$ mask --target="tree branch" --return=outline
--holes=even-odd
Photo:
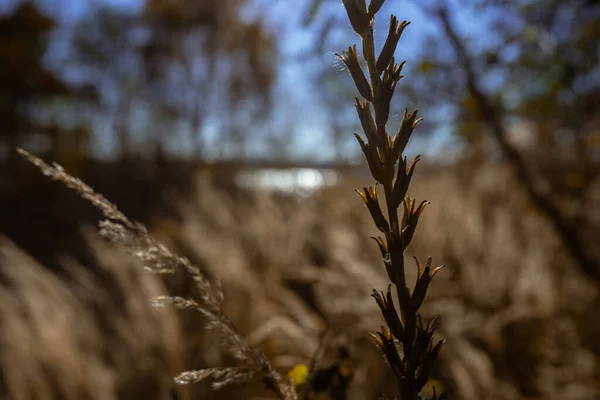
[[[579,237],[577,226],[567,219],[560,210],[545,193],[536,186],[534,179],[523,158],[517,150],[507,139],[507,133],[502,122],[501,112],[484,93],[479,86],[472,59],[449,19],[448,10],[443,7],[436,10],[435,14],[439,19],[447,36],[451,41],[460,63],[466,74],[466,81],[467,89],[476,102],[478,115],[489,127],[502,152],[515,172],[519,183],[526,191],[531,201],[542,213],[549,222],[572,258],[577,262],[582,272],[596,282],[600,283],[600,265],[586,253],[584,246]]]

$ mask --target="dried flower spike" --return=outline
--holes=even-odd
[[[391,101],[397,84],[402,77],[401,72],[404,62],[397,64],[394,59],[395,50],[403,31],[410,24],[405,21],[399,23],[395,16],[391,17],[388,35],[381,52],[376,59],[373,30],[373,19],[385,0],[371,0],[367,10],[365,0],[343,0],[353,29],[361,36],[364,55],[368,70],[369,82],[359,63],[355,46],[349,48],[339,56],[346,65],[364,101],[356,100],[355,106],[366,140],[355,134],[371,173],[376,182],[383,187],[387,212],[387,217],[380,206],[376,186],[369,186],[358,192],[366,205],[376,226],[384,235],[373,238],[378,244],[389,279],[396,288],[399,304],[398,311],[395,306],[390,285],[386,293],[374,290],[373,295],[381,311],[387,326],[371,335],[377,345],[382,351],[396,378],[399,398],[403,400],[422,400],[420,392],[428,380],[444,340],[432,344],[437,322],[436,317],[425,326],[418,311],[425,299],[428,288],[434,276],[443,266],[432,269],[430,257],[423,266],[417,261],[418,277],[412,292],[406,284],[404,253],[414,236],[419,219],[428,201],[419,202],[407,196],[412,177],[420,156],[416,156],[408,165],[403,152],[415,128],[421,120],[417,118],[417,111],[409,113],[406,109],[399,131],[393,138],[388,135],[386,127],[389,118]],[[436,392],[431,400],[446,399],[445,395],[438,396]],[[403,209],[403,218],[399,219],[398,211]]]

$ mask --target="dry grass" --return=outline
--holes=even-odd
[[[550,398],[594,399],[598,394],[596,363],[597,348],[589,340],[599,328],[592,320],[598,316],[596,287],[582,277],[546,226],[545,220],[529,207],[525,195],[511,189],[511,177],[505,169],[490,166],[480,168],[466,181],[457,168],[448,168],[444,173],[416,178],[413,194],[432,200],[409,253],[421,256],[425,253],[447,261],[452,271],[433,285],[423,310],[426,316],[439,315],[442,321],[441,334],[449,340],[435,377],[458,398],[520,399],[529,396]],[[200,260],[210,274],[220,279],[230,301],[223,304],[246,335],[258,331],[269,355],[287,354],[280,362],[285,368],[307,357],[316,346],[319,329],[326,321],[334,332],[350,337],[359,369],[369,370],[364,381],[360,372],[350,396],[354,399],[375,398],[391,377],[384,371],[380,358],[365,337],[367,331],[383,322],[370,298],[370,288],[385,285],[386,280],[383,262],[362,228],[371,221],[360,208],[360,199],[347,196],[348,190],[362,182],[348,182],[343,186],[324,190],[305,200],[284,199],[258,191],[241,204],[216,189],[205,177],[200,177],[195,200],[181,203],[183,225],[175,233],[174,242]],[[561,341],[561,331],[568,331],[573,340]],[[238,308],[239,303],[254,304],[248,311]],[[561,374],[570,365],[569,380]],[[318,312],[306,307],[306,302],[316,306]],[[167,223],[157,222],[157,229]],[[297,304],[300,293],[304,301]]]
[[[252,346],[231,320],[222,310],[223,294],[219,285],[211,283],[198,267],[192,264],[189,259],[176,254],[149,234],[145,226],[128,218],[112,203],[80,179],[71,175],[61,166],[55,163],[51,165],[19,148],[20,154],[39,169],[42,174],[74,191],[98,209],[105,219],[98,223],[100,235],[111,242],[119,245],[142,263],[139,269],[157,275],[169,275],[181,272],[195,286],[195,293],[186,297],[171,295],[163,295],[155,297],[152,304],[156,309],[169,305],[179,309],[189,309],[197,312],[208,321],[205,327],[220,332],[224,346],[236,361],[236,365],[224,367],[212,367],[200,370],[193,370],[182,372],[175,377],[175,382],[180,385],[196,383],[206,380],[212,380],[214,390],[235,383],[246,383],[257,377],[261,378],[264,385],[282,400],[295,400],[297,396],[289,379],[283,378],[261,351]]]
[[[147,299],[165,291],[163,285],[155,278],[144,273],[126,256],[113,247],[90,238],[101,268],[95,271],[65,259],[63,273],[57,274],[40,265],[5,239],[0,240],[0,334],[1,340],[0,363],[2,372],[1,391],[3,397],[17,400],[40,399],[110,399],[138,398],[166,400],[174,386],[170,376],[177,371],[179,358],[178,343],[179,334],[177,321],[171,312],[158,313],[151,308]]]
[[[597,335],[600,331],[597,289],[577,272],[540,216],[528,206],[525,196],[512,189],[510,174],[498,167],[468,167],[469,179],[464,178],[467,169],[446,168],[443,173],[416,176],[413,194],[432,200],[410,250],[421,257],[425,253],[448,262],[450,272],[433,285],[422,312],[441,316],[441,334],[449,340],[434,376],[456,399],[555,399],[592,400],[600,396]],[[392,393],[395,387],[380,355],[366,337],[367,331],[383,323],[369,290],[386,284],[383,262],[362,228],[370,222],[357,196],[348,196],[349,190],[364,183],[351,182],[319,192],[306,199],[285,198],[258,191],[241,196],[223,193],[204,175],[199,176],[195,197],[177,201],[183,223],[162,219],[150,224],[150,232],[194,261],[206,275],[221,282],[225,296],[221,307],[241,332],[282,370],[308,360],[318,345],[320,332],[328,325],[335,336],[346,336],[357,371],[350,391],[350,399],[377,398],[381,392]],[[148,307],[153,296],[175,293],[187,297],[197,290],[182,274],[168,275],[166,291],[154,276],[145,274],[131,259],[107,244],[91,239],[101,269],[84,268],[67,262],[66,272],[58,273],[45,269],[6,241],[1,245],[2,303],[2,391],[15,399],[84,398],[141,398],[161,398],[172,386],[172,377],[179,371],[234,364],[226,348],[219,347],[219,339],[202,328],[207,321],[188,311],[173,313]],[[244,389],[212,392],[202,384],[185,390],[191,398],[248,398],[265,395],[259,384]]]

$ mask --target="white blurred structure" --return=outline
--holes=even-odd
[[[315,190],[322,187],[336,185],[339,181],[339,173],[331,169],[301,168],[288,168],[284,169],[260,169],[252,171],[244,171],[239,173],[236,178],[236,183],[239,187],[248,188],[260,188],[272,191],[304,195],[312,193]]]

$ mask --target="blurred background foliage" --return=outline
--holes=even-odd
[[[282,178],[243,181],[244,173],[269,168],[280,172],[299,167],[310,168],[299,181],[313,183],[311,190],[330,181],[357,186],[367,183],[359,149],[351,134],[359,128],[353,105],[354,86],[334,55],[356,40],[339,0],[0,0],[0,232],[47,267],[60,271],[65,253],[84,265],[98,265],[98,257],[81,233],[81,226],[98,218],[94,211],[64,190],[42,179],[14,153],[17,146],[59,163],[117,203],[129,215],[144,222],[208,270],[220,262],[207,246],[196,249],[188,229],[194,218],[215,231],[211,235],[246,255],[241,266],[287,270],[295,261],[335,270],[341,256],[318,245],[320,238],[330,238],[330,248],[346,252],[344,230],[365,236],[356,216],[342,205],[351,190],[312,194],[310,211],[334,214],[329,225],[293,219],[294,202],[306,201],[307,190],[291,200],[279,192],[264,200],[259,185]],[[535,274],[552,273],[558,283],[566,272],[554,264],[562,263],[582,280],[577,285],[600,285],[600,179],[600,4],[594,0],[426,0],[387,1],[379,15],[393,13],[412,22],[400,41],[397,58],[408,61],[396,95],[392,121],[399,125],[403,108],[418,108],[425,119],[407,152],[426,154],[420,173],[425,197],[443,203],[448,201],[471,219],[466,229],[452,211],[436,214],[448,224],[424,229],[428,232],[443,231],[430,251],[424,238],[417,248],[440,256],[455,272],[449,282],[477,283],[485,273],[500,276],[526,259]],[[573,375],[569,383],[585,381],[587,390],[554,392],[533,376],[540,359],[527,350],[501,353],[494,340],[461,331],[445,332],[466,347],[466,340],[489,357],[483,363],[496,378],[482,377],[471,388],[447,359],[439,378],[460,398],[598,398],[597,375]],[[494,324],[507,347],[522,343],[522,332],[532,346],[542,346],[533,323],[582,336],[574,346],[599,357],[600,349],[588,339],[599,331],[596,326],[585,328],[582,320],[599,317],[593,310],[596,292],[575,311],[558,307],[534,317],[509,317],[505,325],[491,316],[511,303],[511,292],[499,290],[496,302],[470,291],[463,305]],[[292,245],[303,248],[300,261],[278,254],[282,247],[249,239],[261,235],[276,242],[292,230],[308,235]],[[319,298],[304,280],[286,272],[277,283],[290,288],[317,309]],[[246,331],[252,331],[266,312],[254,311],[255,320],[235,316]],[[387,33],[387,17],[377,20],[375,41],[381,45]],[[330,324],[348,320],[320,309],[318,315]],[[229,244],[225,229],[236,231],[240,241]],[[554,259],[540,257],[540,248],[557,252]],[[558,327],[550,324],[555,312],[565,318]],[[555,289],[553,301],[574,291]],[[271,207],[262,220],[250,216]],[[207,344],[195,337],[196,350]],[[448,196],[436,193],[437,187],[444,187]],[[249,224],[239,233],[235,224]],[[210,200],[218,192],[221,203]],[[218,217],[209,215],[224,206]],[[485,262],[488,252],[497,258]],[[523,242],[508,240],[516,234]],[[457,295],[451,290],[440,297]]]
[[[9,159],[15,145],[39,149],[60,158],[71,152],[112,159],[134,154],[202,159],[269,158],[353,161],[358,154],[348,132],[354,129],[351,97],[354,92],[332,55],[348,42],[350,32],[337,1],[314,0],[266,2],[258,0],[190,1],[163,0],[87,1],[58,0],[12,1],[2,9],[3,104],[2,155]],[[449,9],[450,22],[469,57],[475,79],[500,113],[518,144],[553,153],[572,154],[581,161],[592,162],[598,158],[598,139],[593,123],[598,103],[598,10],[594,1],[475,1],[465,2],[389,2],[384,9],[413,21],[397,56],[410,62],[397,101],[400,110],[405,106],[421,108],[428,125],[421,133],[433,137],[419,148],[432,148],[445,155],[493,146],[481,118],[476,115],[476,99],[469,93],[464,63],[435,14],[443,6]],[[387,32],[385,19],[377,21],[380,42]],[[306,151],[313,142],[327,149]],[[316,120],[308,129],[304,118]]]

